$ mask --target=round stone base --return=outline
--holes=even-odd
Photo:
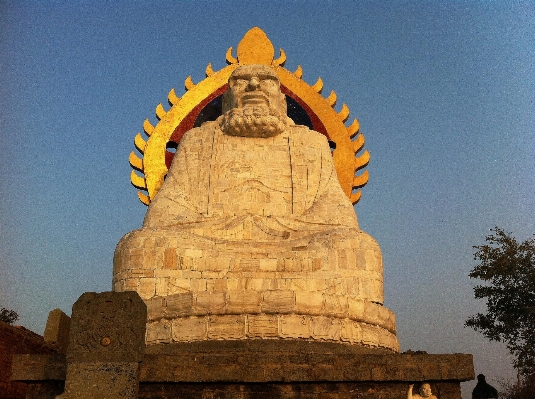
[[[385,350],[398,353],[400,349],[396,335],[384,328],[346,318],[292,314],[242,314],[240,315],[216,315],[194,316],[171,319],[162,319],[147,323],[146,342],[149,347],[156,344],[189,343],[203,341],[215,341],[220,342],[238,340],[262,340],[318,342],[346,344]]]
[[[217,355],[234,354],[238,355],[243,354],[248,356],[252,355],[263,356],[267,354],[277,356],[290,355],[305,355],[318,354],[341,355],[369,355],[393,354],[392,350],[379,347],[370,347],[362,345],[354,345],[346,343],[321,341],[310,341],[299,339],[246,339],[244,340],[212,340],[189,342],[181,342],[154,344],[146,347],[145,351],[145,355],[153,355],[176,356],[196,354]]]

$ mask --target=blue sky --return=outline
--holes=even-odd
[[[52,2],[0,1],[0,163],[2,200],[0,204],[0,304],[21,313],[20,323],[41,334],[49,311],[58,307],[69,313],[73,302],[84,292],[110,290],[113,249],[123,234],[140,226],[146,209],[129,182],[128,154],[133,150],[133,139],[147,117],[155,124],[154,109],[173,87],[182,96],[184,79],[191,74],[194,82],[203,79],[206,65],[211,62],[215,70],[225,67],[225,54],[254,25],[263,29],[276,47],[286,50],[288,70],[302,65],[306,82],[313,84],[321,76],[326,94],[335,89],[340,105],[345,102],[359,121],[371,155],[370,180],[356,209],[362,229],[374,236],[382,247],[385,264],[386,305],[396,313],[401,349],[425,350],[431,353],[473,352],[476,373],[485,373],[491,384],[514,375],[504,346],[488,342],[474,331],[463,328],[464,319],[485,307],[472,298],[473,282],[466,276],[474,265],[472,245],[482,244],[491,227],[499,226],[523,241],[535,232],[535,3],[528,1],[370,1],[172,2],[106,2],[102,1]]]

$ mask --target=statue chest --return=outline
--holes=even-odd
[[[291,213],[292,195],[292,182],[290,152],[287,138],[283,137],[267,138],[246,138],[221,135],[215,147],[210,170],[210,206],[212,214],[233,215],[245,214],[264,215],[287,215]]]

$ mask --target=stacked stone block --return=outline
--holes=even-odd
[[[295,240],[292,246],[285,245],[283,251],[276,243],[257,243],[246,248],[231,241],[215,240],[199,237],[188,245],[177,245],[182,241],[179,233],[154,230],[148,234],[142,229],[129,234],[128,246],[117,246],[114,263],[114,291],[137,291],[144,300],[148,308],[147,344],[227,339],[296,339],[328,341],[400,350],[395,334],[395,315],[383,305],[383,278],[381,253],[376,243],[364,245],[357,238],[331,234],[326,244],[323,236],[321,245],[313,241]]]

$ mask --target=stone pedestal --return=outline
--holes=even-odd
[[[275,341],[221,342],[154,346],[149,347],[141,367],[139,397],[144,399],[163,398],[256,398],[322,398],[397,399],[406,397],[408,384],[426,382],[430,383],[433,393],[440,399],[461,399],[460,383],[474,378],[472,355],[461,354],[444,355],[418,354],[397,354],[366,351],[362,348],[331,343]]]
[[[318,345],[314,343],[287,343],[281,347],[274,344],[254,343],[251,348],[238,341],[221,343],[219,348],[185,345],[158,348],[160,353],[145,353],[139,372],[139,399],[182,398],[255,399],[294,398],[321,399],[325,398],[394,399],[405,398],[409,383],[428,382],[438,399],[461,399],[460,383],[474,378],[472,355],[460,354],[443,355],[421,354],[385,354],[353,353],[350,349],[336,344]],[[48,360],[48,368],[54,362],[58,362],[57,358]],[[34,363],[34,374],[39,378],[39,371]],[[124,398],[117,394],[108,398]],[[23,365],[19,358],[18,368]]]
[[[293,339],[330,342],[388,349],[392,352],[399,352],[394,312],[383,306],[383,276],[381,251],[374,239],[362,232],[333,233],[287,243],[264,243],[244,244],[190,237],[161,229],[152,231],[139,230],[129,234],[117,247],[114,265],[114,291],[137,291],[147,305],[148,313],[146,344],[191,342],[208,340]]]
[[[82,295],[73,308],[67,354],[41,355],[19,355],[14,358],[12,379],[27,382],[32,388],[27,397],[33,399],[52,399],[65,381],[65,391],[59,398],[107,399],[206,398],[234,399],[283,398],[331,399],[346,398],[373,399],[392,399],[405,398],[409,383],[428,382],[438,399],[461,399],[460,383],[474,378],[472,355],[460,354],[437,355],[422,353],[396,354],[387,349],[383,349],[324,341],[258,339],[242,340],[212,340],[184,343],[160,343],[144,348],[145,318],[145,306],[136,292],[115,293],[109,292],[100,294],[88,293]]]

